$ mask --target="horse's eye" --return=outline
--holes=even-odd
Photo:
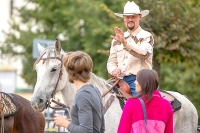
[[[57,70],[55,67],[52,69],[51,68],[51,72],[53,72]]]

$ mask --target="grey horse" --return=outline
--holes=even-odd
[[[40,57],[36,61],[34,65],[35,69],[37,73],[37,79],[31,101],[32,107],[37,111],[42,111],[47,107],[47,103],[54,94],[60,91],[62,95],[64,101],[67,106],[71,107],[76,91],[75,86],[68,81],[68,75],[62,63],[62,58],[66,53],[63,51],[59,42],[56,42],[55,45],[47,48],[43,48],[39,43],[38,45],[38,49],[40,53]],[[197,111],[194,105],[183,95],[177,92],[167,91],[179,100],[182,104],[182,108],[178,111],[174,113],[174,129],[175,133],[197,133],[198,116]],[[105,133],[116,133],[117,129],[120,119],[122,111],[118,99],[115,94],[109,93],[102,98],[104,106],[110,98],[113,97],[112,103],[107,110],[105,114],[105,124],[106,128]],[[93,73],[91,73],[91,78],[90,83],[100,89],[101,95],[108,90],[111,86],[106,80],[102,78],[97,76]]]

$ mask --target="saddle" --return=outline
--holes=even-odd
[[[120,105],[123,111],[123,109],[124,105],[127,99],[133,97],[131,93],[130,88],[127,82],[121,79],[120,79],[116,86],[117,87],[113,87],[115,88],[113,89],[116,94],[117,98],[118,97],[120,104]],[[166,91],[162,90],[158,90],[160,93],[162,97],[170,102],[174,112],[175,112],[181,109],[181,105],[180,101],[179,101],[172,95]]]
[[[15,114],[18,110],[18,109],[15,102],[14,101],[11,97],[11,96],[3,92],[0,92],[0,111],[1,127],[1,133],[4,133],[4,118]]]
[[[16,104],[10,95],[6,93],[2,92],[0,92],[0,119],[2,119],[2,118],[10,116],[15,114],[18,110],[18,108]]]
[[[127,82],[121,79],[119,81],[113,89],[116,95],[119,100],[120,105],[123,111],[123,108],[127,99],[132,97],[132,95],[130,89],[130,88]]]
[[[179,101],[172,95],[166,91],[162,90],[159,90],[160,93],[162,97],[170,102],[173,109],[173,112],[175,112],[179,110],[180,110],[182,105],[180,101]]]

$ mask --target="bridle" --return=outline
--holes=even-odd
[[[51,97],[48,101],[47,99],[46,108],[48,108],[49,107],[53,109],[58,110],[65,108],[71,109],[69,108],[71,107],[67,106],[66,105],[56,101],[55,99],[54,101],[54,97],[59,81],[60,80],[62,79],[63,69],[63,63],[62,61],[63,55],[60,57],[57,56],[53,57],[49,57],[43,58],[43,57],[46,52],[44,52],[37,61],[39,61],[37,62],[43,61],[43,65],[47,60],[54,59],[56,59],[60,61],[61,62],[61,66],[58,79],[57,79],[55,87],[51,95]],[[107,91],[103,93],[101,97],[103,98],[104,97],[109,93],[110,93],[111,89],[112,91],[114,87],[119,83],[120,79],[117,79],[111,87],[111,88],[107,90]],[[108,101],[109,105],[107,103],[107,107],[105,108],[110,108],[109,107],[112,103],[114,101],[114,97],[110,97]],[[51,102],[55,103],[56,104],[60,106],[58,107],[53,107],[51,106]],[[113,79],[108,79],[111,80]],[[116,95],[118,96],[117,93]],[[108,109],[104,109],[106,110]]]
[[[56,56],[54,57],[49,57],[43,58],[43,57],[46,52],[44,52],[40,57],[38,60],[39,63],[42,59],[43,63],[43,64],[48,60],[52,59],[56,59],[60,61],[61,63],[59,74],[59,76],[56,82],[55,88],[54,89],[51,95],[51,98],[47,101],[46,106],[46,108],[50,107],[50,108],[58,110],[65,108],[70,108],[64,104],[61,103],[56,101],[55,99],[54,101],[54,98],[58,84],[61,79],[62,81],[63,67],[62,63],[63,55],[61,55],[61,57]],[[51,106],[51,102],[52,102],[60,106],[61,107],[55,107]]]

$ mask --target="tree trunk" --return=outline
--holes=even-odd
[[[158,61],[155,57],[153,60],[153,68],[158,74],[160,82],[161,82],[162,78],[161,79],[160,68],[161,65],[159,61],[158,63]]]

